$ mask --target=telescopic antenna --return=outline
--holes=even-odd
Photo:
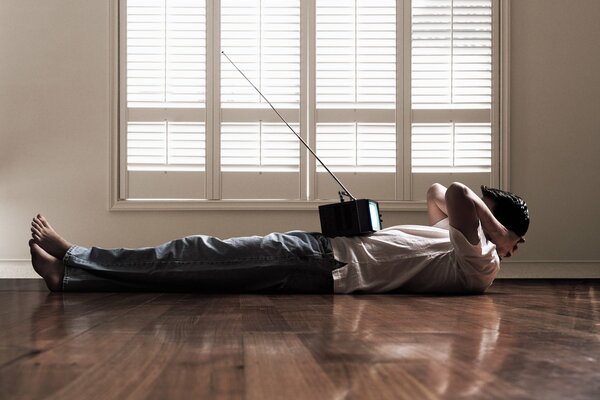
[[[289,124],[281,115],[277,110],[271,103],[253,83],[246,76],[237,66],[227,55],[223,50],[222,53],[227,59],[240,73],[251,85],[269,105],[278,116],[287,126],[302,143],[319,162],[334,179],[339,185],[343,190],[343,192],[339,192],[341,201],[343,201],[343,195],[349,196],[352,200],[356,200],[355,198],[336,176],[324,163],[317,155],[309,146],[304,140]]]

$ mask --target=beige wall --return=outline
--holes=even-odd
[[[600,26],[600,0],[518,0],[512,1],[511,24],[511,172],[512,189],[523,194],[530,204],[532,223],[528,244],[520,255],[521,259],[562,260],[600,260],[600,248],[598,230],[600,223],[600,211],[598,207],[600,196]]]
[[[1,0],[0,9],[0,261],[28,259],[29,221],[36,212],[43,212],[65,236],[84,245],[117,246],[136,246],[153,245],[172,238],[200,232],[222,236],[241,235],[289,229],[319,229],[315,212],[108,212],[109,162],[109,33],[109,8],[107,0]],[[597,153],[600,148],[600,71],[600,2],[596,0],[512,0],[511,105],[511,152],[512,188],[529,200],[532,216],[532,225],[527,244],[514,260],[534,267],[551,262],[563,275],[571,273],[565,268],[599,268],[600,252],[595,230],[600,224],[597,203],[600,196]],[[425,222],[425,213],[388,213],[384,215],[386,225]],[[530,276],[515,268],[511,276]],[[5,270],[0,269],[0,276],[12,276]]]

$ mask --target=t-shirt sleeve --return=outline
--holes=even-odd
[[[449,222],[449,218],[444,218],[432,226],[434,227],[449,230],[450,228]]]
[[[486,239],[480,223],[478,229],[479,243],[474,245],[469,242],[462,232],[450,225],[450,239],[454,247],[454,252],[457,264],[464,277],[467,290],[475,292],[483,292],[491,285],[497,274],[500,268],[500,261],[494,244]]]

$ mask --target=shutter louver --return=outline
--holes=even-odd
[[[484,172],[489,171],[491,164],[491,124],[449,123],[447,124],[413,124],[412,133],[412,158],[413,172]]]
[[[161,166],[166,164],[166,123],[162,122],[158,123],[128,123],[128,140],[127,144],[128,150],[128,160],[129,170],[134,170],[143,166]]]
[[[134,106],[141,107],[165,103],[165,82],[166,76],[165,61],[166,57],[165,46],[166,33],[165,28],[165,14],[164,1],[153,1],[131,0],[127,2],[127,100],[130,107]]]
[[[299,143],[297,138],[290,132],[288,127],[282,123],[272,123],[258,122],[256,123],[223,123],[221,130],[221,158],[222,170],[227,172],[236,171],[297,171],[299,166]],[[298,124],[290,124],[297,132]]]
[[[394,108],[396,96],[396,2],[392,0],[357,0],[356,17],[357,41],[356,45],[357,93],[357,104],[370,104],[375,107],[382,108]]]
[[[221,0],[221,47],[246,75],[276,107],[299,107],[300,87],[300,11],[299,0]],[[221,99],[223,107],[269,107],[266,103],[233,66],[223,57],[221,67]]]
[[[324,104],[356,103],[356,81],[355,60],[356,56],[355,41],[356,32],[355,27],[355,1],[321,0],[317,2],[317,10],[316,23],[317,27],[316,38],[316,52],[317,62],[316,71],[317,103],[320,107]]]
[[[127,4],[127,90],[129,107],[203,107],[205,102],[206,49],[205,38],[205,11],[204,0],[129,0]]]
[[[177,123],[169,122],[141,123],[129,122],[128,127],[128,170],[133,171],[171,170],[176,171],[203,171],[205,163],[205,135],[203,123]]]
[[[202,170],[205,163],[205,127],[203,123],[181,123],[171,122],[167,124],[168,144],[168,164],[182,166],[195,167],[195,169]]]
[[[317,147],[319,156],[331,169],[342,172],[395,172],[396,157],[395,124],[377,124],[355,123],[334,124],[320,123],[317,127]],[[326,171],[319,164],[316,169],[320,172]]]
[[[412,98],[413,108],[491,108],[492,71],[492,7],[491,0],[413,0],[412,5]]]
[[[317,0],[316,16],[316,94],[318,107],[338,107],[357,106],[375,108],[394,108],[396,91],[396,5],[394,0]]]
[[[199,106],[204,106],[205,101],[206,61],[206,43],[205,11],[204,0],[167,0],[167,44],[166,49],[167,59],[166,68],[167,72],[166,91],[166,103],[175,103]]]

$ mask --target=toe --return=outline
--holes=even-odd
[[[42,227],[43,227],[41,223],[37,221],[35,221],[32,223],[32,227],[36,228],[41,231]]]
[[[44,216],[41,216],[41,214],[39,220],[44,227],[49,227],[49,225],[47,221]]]

